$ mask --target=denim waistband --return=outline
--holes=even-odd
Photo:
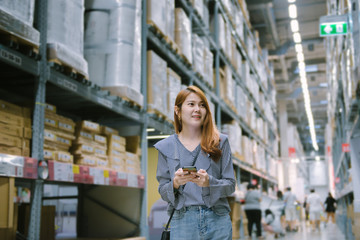
[[[196,211],[205,209],[206,210],[211,209],[204,205],[194,205],[190,206],[184,206],[184,207],[179,210],[181,211]]]

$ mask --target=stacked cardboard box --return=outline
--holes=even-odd
[[[47,103],[45,111],[45,117],[44,140],[44,158],[48,160],[52,160],[64,162],[68,162],[73,163],[73,156],[70,154],[69,149],[72,144],[72,142],[75,138],[74,134],[75,130],[75,123],[70,119],[57,114],[55,106],[48,104]]]
[[[31,125],[31,113],[30,109],[21,107],[17,105],[1,100],[0,101],[0,152],[7,154],[23,156],[30,156],[30,140],[32,136]]]
[[[71,152],[74,156],[74,159],[76,164],[92,166],[108,167],[107,144],[107,139],[100,134],[100,125],[97,123],[85,120],[77,122],[75,135],[76,137],[71,147]]]

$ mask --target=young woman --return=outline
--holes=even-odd
[[[203,92],[195,86],[190,86],[178,93],[175,103],[174,116],[174,125],[176,133],[154,145],[159,152],[157,171],[158,189],[162,199],[168,202],[168,212],[175,210],[170,226],[172,240],[189,240],[204,239],[223,240],[232,239],[232,226],[229,214],[230,208],[226,197],[235,191],[235,182],[229,142],[226,136],[219,133],[213,122],[208,102]],[[195,172],[185,171],[183,166],[193,165],[197,168]]]

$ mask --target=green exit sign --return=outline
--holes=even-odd
[[[348,27],[348,16],[346,15],[328,15],[326,16],[321,16],[319,20],[319,24],[320,24],[319,28],[320,32],[320,36],[326,36],[343,35],[347,34],[349,30]]]
[[[347,22],[340,22],[336,23],[324,23],[320,25],[320,36],[324,36],[339,35],[343,35],[348,33],[348,26]]]

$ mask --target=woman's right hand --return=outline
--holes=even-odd
[[[194,178],[194,175],[190,174],[189,175],[187,171],[183,171],[182,167],[181,169],[180,167],[175,173],[175,175],[173,181],[174,188],[177,189],[182,185],[184,185],[188,182]]]

